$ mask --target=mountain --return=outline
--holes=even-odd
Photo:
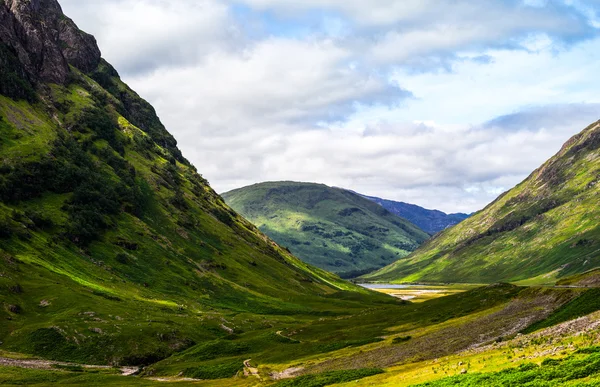
[[[326,270],[334,272],[346,277],[351,277],[380,268],[408,254],[415,249],[429,237],[426,233],[407,221],[392,214],[380,206],[352,192],[319,184],[287,182],[268,182],[237,189],[222,195],[228,205],[252,222],[263,232],[306,262]]]
[[[498,281],[528,281],[532,283],[551,283],[564,276],[584,272],[600,265],[600,208],[599,204],[600,186],[600,124],[596,122],[569,140],[560,151],[516,187],[502,195],[487,207],[461,223],[439,234],[410,256],[365,277],[370,280],[407,282],[411,281],[488,283]]]
[[[296,315],[308,322],[328,314],[352,313],[376,305],[397,302],[345,282],[335,276],[299,261],[228,207],[178,150],[176,141],[164,128],[151,105],[122,82],[116,70],[102,58],[94,38],[83,32],[64,14],[56,0],[5,0],[0,5],[0,353],[15,351],[54,360],[121,365],[146,365],[200,344],[232,338],[236,334],[267,335],[262,349],[278,343],[265,331]],[[220,375],[238,372],[227,367]],[[241,359],[233,368],[242,368]]]
[[[175,139],[165,130],[152,107],[121,81],[116,71],[102,59],[94,38],[80,31],[53,0],[4,0],[0,2],[0,385],[145,386],[327,386],[350,382],[353,386],[408,385],[459,375],[435,385],[480,385],[490,380],[515,384],[517,379],[555,385],[599,382],[598,348],[592,346],[598,333],[598,314],[584,316],[600,309],[600,288],[531,287],[497,284],[479,288],[452,287],[468,291],[419,303],[406,302],[360,288],[298,260],[227,206],[178,150]],[[365,207],[353,205],[348,215],[361,230],[360,212],[370,208],[385,220],[396,219],[377,204],[359,198]],[[565,280],[569,286],[597,286],[596,273],[590,270],[584,275]],[[587,248],[593,239],[584,234],[574,248]],[[322,205],[323,193],[312,197],[315,207]],[[594,162],[590,152],[586,154],[582,162]],[[381,224],[368,232],[384,233]],[[426,236],[414,226],[405,226],[417,234]]]
[[[116,71],[102,59],[94,38],[80,31],[53,0],[4,0],[0,2],[0,385],[145,386],[326,386],[344,383],[355,386],[404,385],[440,380],[436,385],[480,385],[490,380],[515,384],[515,379],[556,385],[599,382],[598,349],[590,339],[598,336],[598,314],[584,316],[600,309],[600,289],[520,286],[497,284],[471,290],[415,304],[362,289],[298,260],[227,206],[178,150],[176,140],[165,130],[152,107],[121,81]],[[314,208],[325,207],[352,221],[356,230],[385,234],[397,233],[386,223],[369,224],[361,217],[392,223],[395,217],[376,204],[343,191],[320,190],[307,195]],[[592,164],[597,160],[590,150],[598,134],[589,133],[572,144],[564,163]],[[598,220],[592,216],[587,223],[570,224],[581,232],[572,249],[592,249],[596,240],[584,230]],[[598,286],[594,270],[565,281],[568,286]],[[570,182],[573,189],[596,189],[580,167]],[[400,222],[409,235],[427,236],[410,224]],[[579,206],[598,203],[581,192]],[[280,201],[300,196],[292,186]],[[353,204],[349,208],[336,204],[339,196]],[[546,173],[550,179],[563,178],[550,168]]]
[[[429,210],[419,206],[402,202],[398,202],[365,195],[360,195],[380,205],[387,210],[392,213],[409,221],[428,233],[432,235],[444,230],[449,227],[453,226],[468,218],[470,215],[462,213],[447,214],[438,210]]]

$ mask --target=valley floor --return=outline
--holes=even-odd
[[[456,294],[482,286],[483,285],[461,284],[435,285],[429,285],[409,284],[405,285],[391,284],[359,284],[363,287],[407,301],[416,302],[422,302],[437,298]]]
[[[271,334],[248,332],[221,342],[201,344],[140,370],[140,375],[134,375],[138,369],[80,365],[36,359],[20,354],[0,352],[0,385],[23,385],[154,386],[174,384],[178,386],[265,386],[288,387],[360,386],[411,386],[425,383],[429,386],[455,386],[502,385],[507,380],[524,380],[522,386],[555,386],[577,383],[584,385],[600,385],[600,316],[600,297],[598,289],[567,288],[527,288],[508,285],[493,285],[469,290],[449,289],[456,294],[398,306],[378,307],[352,315],[323,317],[315,320],[291,321],[283,325],[274,321]],[[228,379],[200,380],[190,376],[190,370],[214,369],[231,363],[239,369],[236,376]],[[264,352],[252,352],[257,343],[261,343]]]

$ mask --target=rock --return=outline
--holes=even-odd
[[[462,370],[461,368],[460,374],[467,374],[467,370],[463,368]]]
[[[64,16],[61,8],[56,0],[6,0],[0,3],[0,42],[12,49],[25,69],[31,80],[64,84],[68,82],[71,72],[69,64],[84,72],[91,72],[100,64],[101,54],[94,37],[81,31],[72,20]]]
[[[20,314],[22,309],[21,308],[19,305],[9,305],[8,308],[9,312],[16,314]]]

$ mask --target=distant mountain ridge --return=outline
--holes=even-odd
[[[343,189],[330,187],[320,184],[288,182],[268,182],[245,187],[222,194],[226,202],[234,209],[256,225],[262,231],[283,246],[287,246],[291,252],[306,262],[346,277],[352,277],[381,267],[409,254],[430,236],[408,221],[393,214],[381,206],[353,192]]]
[[[523,281],[528,284],[553,283],[566,276],[585,272],[600,266],[600,125],[597,121],[566,142],[560,151],[513,189],[503,194],[483,210],[455,226],[442,232],[426,243],[412,255],[365,277],[370,280],[404,282],[457,282],[488,283],[502,281],[512,282]]]
[[[360,195],[380,205],[392,213],[405,219],[416,225],[428,233],[433,235],[459,223],[468,218],[470,214],[460,213],[447,214],[438,210],[432,210],[426,209],[417,205],[378,198],[372,196]]]

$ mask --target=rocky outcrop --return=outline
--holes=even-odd
[[[86,73],[95,69],[100,62],[101,54],[94,37],[83,32],[77,27],[73,21],[64,15],[60,6],[56,0],[5,0],[0,2],[0,42],[11,49],[18,58],[32,81],[40,81],[64,84],[69,80],[70,64]]]

